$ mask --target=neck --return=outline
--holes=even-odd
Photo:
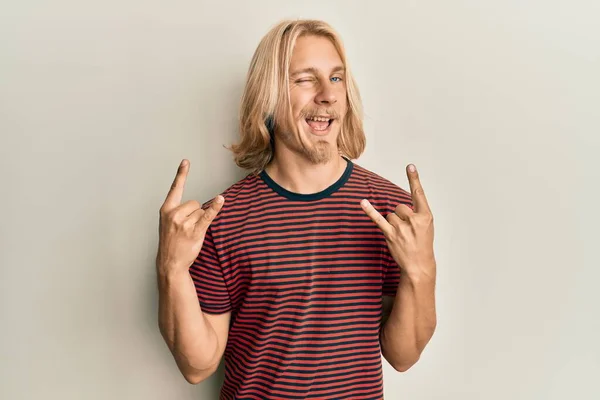
[[[273,159],[265,169],[266,173],[278,184],[289,191],[300,194],[310,194],[317,193],[326,189],[337,181],[341,177],[347,166],[347,161],[337,154],[331,157],[331,159],[325,163],[315,164],[303,157],[290,151],[285,155],[276,151]]]

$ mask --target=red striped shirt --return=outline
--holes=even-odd
[[[412,207],[410,193],[365,168],[349,161],[342,177],[327,189],[315,194],[306,195],[289,192],[277,184],[264,171],[259,175],[251,174],[224,191],[225,204],[209,228],[201,251],[190,270],[203,312],[213,314],[232,312],[232,320],[225,352],[225,378],[220,399],[381,399],[383,395],[382,363],[379,337],[382,312],[382,296],[395,296],[400,271],[389,252],[383,234],[362,210],[360,200],[366,197],[384,217],[402,203]]]

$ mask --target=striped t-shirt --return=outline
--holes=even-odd
[[[382,310],[382,296],[394,296],[399,282],[399,268],[391,256],[382,233],[361,208],[360,201],[366,197],[384,217],[402,203],[412,206],[410,193],[387,180],[349,160],[345,172],[333,185],[316,194],[295,194],[281,187],[265,173],[248,175],[222,193],[227,201],[209,228],[201,251],[190,269],[203,313],[217,314],[231,311],[232,317],[225,353],[225,378],[219,399],[383,399],[382,360],[379,338]]]

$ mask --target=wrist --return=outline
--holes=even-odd
[[[189,277],[189,268],[181,268],[181,266],[176,265],[168,263],[157,263],[157,274],[159,279],[169,281],[175,280],[179,280],[183,277]]]
[[[433,267],[425,268],[407,268],[402,271],[401,275],[407,283],[414,285],[422,284],[435,283],[436,279],[435,263]]]

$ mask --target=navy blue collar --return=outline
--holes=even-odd
[[[352,161],[345,157],[343,157],[347,162],[346,168],[342,176],[334,183],[325,189],[319,192],[310,194],[303,194],[292,192],[284,188],[277,183],[263,170],[259,175],[262,180],[273,190],[280,195],[291,200],[298,201],[313,201],[325,198],[329,196],[341,188],[348,180],[353,170],[353,165]]]

